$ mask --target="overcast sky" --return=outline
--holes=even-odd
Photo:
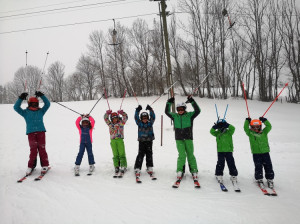
[[[154,13],[153,15],[143,16],[139,17],[148,20],[150,25],[154,18],[159,19],[157,15],[158,11],[158,2],[152,2],[148,0],[63,0],[0,0],[0,86],[13,80],[14,74],[20,67],[26,65],[26,50],[28,51],[27,58],[27,64],[36,66],[42,69],[45,62],[47,52],[49,51],[49,55],[46,68],[52,63],[56,61],[60,61],[66,66],[65,71],[67,76],[75,71],[77,62],[82,53],[86,53],[89,34],[95,30],[103,30],[105,34],[108,29],[113,26],[113,17],[123,25],[130,26],[136,18],[118,19],[117,18],[148,14]],[[5,32],[16,31],[35,28],[85,22],[100,21],[81,25],[67,26],[52,28],[7,33]],[[171,0],[166,2],[170,11],[177,7],[178,0]],[[64,10],[55,10],[55,9],[79,6],[88,4],[99,4],[86,7],[81,7]],[[32,12],[44,11],[46,10],[54,10],[46,12],[32,14]]]
[[[47,52],[49,51],[49,55],[46,68],[52,63],[56,61],[61,61],[65,66],[66,77],[71,74],[76,70],[76,65],[81,55],[87,51],[88,38],[90,33],[95,30],[103,30],[105,34],[109,28],[113,27],[113,19],[122,24],[130,27],[133,21],[140,15],[151,14],[147,16],[139,16],[144,19],[151,25],[154,18],[159,19],[157,15],[158,11],[158,2],[146,0],[0,0],[0,85],[3,85],[13,80],[14,74],[19,68],[26,65],[26,56],[25,51],[28,50],[27,65],[33,65],[42,69],[45,62]],[[178,4],[179,0],[167,0],[168,11],[179,11]],[[100,21],[81,25],[65,26],[32,30],[30,29],[61,25],[87,22]],[[187,17],[187,14],[177,14],[178,19],[183,20]],[[300,0],[296,0],[296,4],[300,7]],[[91,5],[87,7],[78,7],[76,6]],[[120,19],[123,17],[134,17],[132,18]],[[28,31],[16,32],[14,31],[26,30]],[[58,10],[56,9],[69,8],[64,10]]]

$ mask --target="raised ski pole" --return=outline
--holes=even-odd
[[[218,112],[217,105],[215,104],[216,113],[218,121],[219,121],[219,117]]]
[[[138,104],[139,105],[140,105],[135,93],[135,92],[128,77],[126,73],[125,74],[126,76],[132,91]]]
[[[224,115],[223,119],[224,121],[227,113],[228,105],[227,103],[226,109]]]
[[[278,98],[282,92],[285,88],[287,85],[288,87],[288,83],[286,83],[284,87],[273,101],[269,107],[262,116],[263,118],[265,115],[274,103]]]
[[[244,95],[245,100],[246,104],[246,106],[248,114],[248,118],[250,118],[249,110],[248,107],[246,94],[244,86],[244,85],[243,81],[242,84]]]
[[[95,103],[93,107],[89,113],[90,115],[91,113],[99,101],[103,98],[104,94],[102,94],[101,98],[98,99],[96,103]]]
[[[206,79],[211,73],[209,72],[203,79],[199,85],[193,90],[192,95],[191,93],[188,97],[192,96],[199,88],[203,83]]]
[[[155,102],[152,102],[151,106],[165,94],[165,92],[169,91],[178,81],[175,82],[167,89],[155,100],[153,101]]]
[[[42,72],[41,77],[38,88],[37,89],[37,90],[41,90],[40,89],[42,82],[43,77],[46,64],[49,53],[50,52],[47,52],[46,57],[43,68]]]
[[[124,93],[120,107],[120,111],[121,110],[124,99],[126,95],[127,89],[126,90],[125,88]]]
[[[26,49],[25,55],[26,53],[26,60],[25,73],[25,78],[28,78],[27,77],[27,55],[28,51]],[[24,88],[24,92],[28,91],[27,90],[27,80],[25,79]]]
[[[53,101],[59,105],[64,107],[80,115],[83,115],[67,107],[66,106],[55,101]]]
[[[104,91],[107,102],[109,110],[111,110],[110,107],[108,100],[108,99],[105,87],[104,88],[103,87]]]

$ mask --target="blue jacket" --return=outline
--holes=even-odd
[[[24,109],[21,108],[22,99],[18,99],[15,104],[14,106],[14,110],[22,116],[24,117],[26,124],[26,133],[27,135],[34,132],[46,132],[43,121],[43,117],[46,112],[49,108],[50,107],[50,103],[48,99],[44,96],[41,96],[42,101],[43,99],[44,105],[44,106],[38,110],[36,111],[29,110],[28,108]]]
[[[140,119],[139,114],[140,111],[136,110],[135,113],[135,119],[136,123],[138,126],[138,141],[152,141],[155,139],[154,134],[153,128],[153,124],[155,121],[155,114],[153,110],[150,110],[150,119],[147,123],[143,123]]]

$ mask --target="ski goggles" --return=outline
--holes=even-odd
[[[254,125],[250,127],[253,129],[258,130],[262,127],[259,125]]]

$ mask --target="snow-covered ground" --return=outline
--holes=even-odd
[[[0,131],[0,224],[64,224],[121,223],[125,224],[146,223],[186,223],[190,224],[239,223],[255,224],[278,223],[297,224],[300,219],[299,207],[300,199],[300,137],[299,133],[300,121],[299,117],[300,105],[276,102],[266,115],[273,127],[269,135],[269,139],[275,176],[275,185],[279,197],[264,196],[254,183],[254,167],[248,139],[243,130],[243,124],[247,114],[244,100],[214,100],[195,98],[201,109],[201,114],[194,120],[194,139],[195,153],[198,165],[201,188],[195,190],[190,173],[184,178],[179,189],[174,189],[170,186],[175,182],[177,153],[172,127],[169,119],[164,113],[165,103],[168,97],[164,96],[153,105],[157,117],[154,128],[156,139],[153,146],[154,166],[158,180],[152,182],[145,171],[145,161],[141,177],[143,184],[136,184],[133,172],[133,167],[138,149],[137,128],[133,118],[137,103],[134,98],[126,98],[122,107],[130,116],[125,128],[125,144],[129,169],[123,179],[112,179],[113,167],[108,128],[104,122],[103,116],[108,107],[105,100],[101,100],[92,113],[96,121],[93,147],[96,164],[95,175],[87,176],[88,165],[86,153],[82,162],[80,178],[73,175],[74,162],[79,149],[79,135],[75,125],[77,114],[53,103],[44,118],[46,129],[46,146],[52,168],[44,179],[39,182],[32,181],[40,171],[40,166],[34,175],[21,184],[16,182],[25,173],[29,152],[28,140],[25,134],[25,121],[13,109],[13,105],[0,105],[1,122]],[[215,138],[208,132],[216,120],[215,103],[217,103],[221,117],[228,103],[227,121],[237,127],[233,137],[235,150],[234,155],[239,173],[238,177],[241,193],[234,192],[230,182],[227,166],[224,177],[228,192],[222,192],[215,179],[214,174],[217,156]],[[271,103],[248,101],[251,118],[257,118],[263,114]],[[96,101],[87,101],[83,102],[68,102],[63,104],[81,113],[88,113]],[[120,108],[121,99],[110,99],[109,102],[112,109],[116,111]],[[144,108],[154,101],[156,97],[140,98],[139,101]],[[163,115],[163,146],[160,146],[161,115]],[[176,97],[177,101],[186,100],[182,97]],[[191,111],[191,104],[187,107]]]

